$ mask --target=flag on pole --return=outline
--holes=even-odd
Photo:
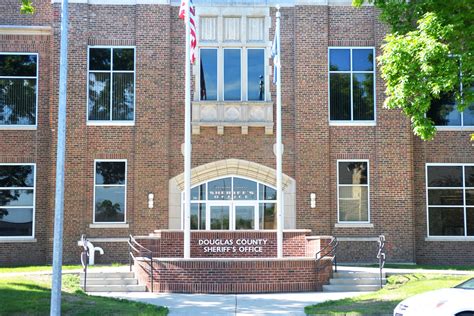
[[[180,7],[179,14],[179,18],[184,20],[186,16],[186,12],[189,12],[190,36],[190,60],[193,65],[196,59],[197,36],[195,20],[195,8],[192,0],[182,0]]]
[[[280,39],[279,37],[280,33],[279,26],[279,22],[276,27],[275,34],[272,46],[272,55],[274,68],[273,73],[273,83],[276,84],[278,83],[277,75],[280,67],[280,57],[279,53]]]

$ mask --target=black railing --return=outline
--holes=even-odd
[[[332,262],[334,265],[334,272],[337,272],[337,252],[338,242],[337,237],[332,237],[330,242],[324,247],[318,251],[315,255],[316,260],[318,269],[322,259],[325,258],[331,258]]]
[[[140,262],[147,261],[150,269],[146,269],[139,263],[140,268],[146,271],[151,283],[151,292],[153,292],[153,282],[154,276],[153,259],[153,255],[152,251],[139,244],[131,234],[128,241],[129,249],[129,261],[130,273],[132,270],[132,266],[135,262],[142,261]],[[140,260],[137,258],[140,257]]]
[[[83,250],[82,249],[81,256],[81,262],[84,274],[84,281],[83,286],[84,292],[86,292],[87,280],[87,269],[89,261],[89,249],[87,244],[88,242],[86,236],[83,234],[81,237],[81,242]]]
[[[385,241],[385,237],[384,235],[380,235],[379,237],[378,244],[378,251],[377,258],[379,261],[380,282],[381,289],[383,286],[383,270],[386,258],[385,251],[384,253]]]

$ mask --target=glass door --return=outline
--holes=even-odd
[[[253,230],[258,229],[258,220],[257,205],[254,203],[244,203],[240,202],[234,204],[234,230]]]
[[[215,204],[213,203],[208,205],[209,216],[207,217],[209,222],[207,227],[211,230],[230,230],[231,217],[230,219],[231,214],[230,211],[231,207],[230,203],[228,204]]]

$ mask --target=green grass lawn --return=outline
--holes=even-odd
[[[468,276],[455,276],[410,274],[410,275],[392,276],[388,278],[386,287],[376,292],[366,294],[356,297],[326,302],[305,307],[305,312],[311,315],[315,314],[330,315],[392,315],[394,309],[399,302],[408,297],[424,292],[441,288],[445,288],[454,286],[469,278]]]
[[[468,266],[463,266],[441,265],[426,265],[420,264],[422,265],[416,264],[413,265],[409,264],[390,264],[388,263],[383,267],[387,268],[400,269],[417,269],[438,270],[448,270],[469,271],[474,271],[474,265]],[[370,265],[367,267],[379,267],[378,263],[377,264]]]
[[[98,315],[102,316],[109,315],[168,315],[168,309],[164,307],[159,307],[152,305],[124,300],[86,295],[79,287],[79,275],[63,275],[62,310],[60,315]],[[23,315],[27,316],[32,315],[49,315],[50,307],[50,299],[51,293],[50,288],[51,276],[39,275],[29,275],[31,276],[13,277],[0,277],[0,315]]]
[[[0,267],[0,274],[3,273],[11,273],[34,272],[52,272],[52,266],[50,265],[41,265],[39,266],[24,266],[4,267]],[[75,270],[82,269],[82,265],[63,265],[61,269],[65,271],[70,270]],[[92,269],[97,268],[104,267],[105,265],[94,265],[92,266],[88,266],[88,269]],[[124,265],[122,264],[115,263],[111,265],[106,265],[108,267],[112,266],[113,267],[119,267]]]

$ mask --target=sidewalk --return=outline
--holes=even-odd
[[[410,269],[408,264],[406,269],[392,268],[384,268],[383,270],[387,276],[393,275],[408,274],[435,274],[456,275],[474,275],[474,271],[450,270],[444,270],[422,269]],[[350,266],[337,266],[338,271],[354,271],[367,272],[378,273],[380,268],[374,267],[364,267],[356,266],[358,267]]]

